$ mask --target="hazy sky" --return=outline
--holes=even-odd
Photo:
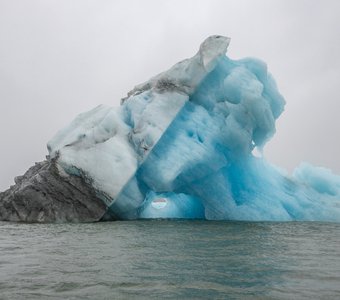
[[[103,103],[117,106],[121,98],[137,84],[147,80],[152,76],[167,69],[175,63],[196,53],[201,42],[208,36],[214,34],[226,35],[232,38],[228,53],[229,58],[258,57],[267,62],[269,69],[276,79],[280,90],[287,102],[286,109],[277,123],[277,133],[265,148],[265,155],[269,161],[291,171],[301,160],[328,167],[340,174],[340,141],[339,137],[340,121],[340,1],[268,0],[231,1],[225,0],[141,0],[137,1],[97,0],[0,0],[0,135],[1,139],[0,156],[0,190],[7,188],[13,181],[14,176],[21,174],[36,161],[42,161],[47,153],[46,143],[59,129],[66,125],[79,113]]]

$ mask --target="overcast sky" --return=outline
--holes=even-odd
[[[100,104],[118,105],[121,98],[136,85],[167,69],[175,63],[196,53],[201,42],[209,35],[218,34],[232,37],[227,56],[234,59],[250,56],[257,57],[267,62],[269,69],[274,76],[287,103],[285,111],[277,122],[277,133],[265,148],[265,155],[269,161],[290,171],[302,161],[306,161],[330,168],[340,174],[340,141],[339,137],[340,121],[340,1],[322,0],[277,0],[222,1],[214,0],[141,0],[137,1],[97,0],[0,0],[0,190],[6,189],[13,181],[14,176],[21,174],[36,161],[42,161],[47,153],[46,143],[59,129],[66,125],[79,113],[90,109]]]

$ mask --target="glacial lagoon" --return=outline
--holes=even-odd
[[[340,223],[302,222],[244,222],[169,220],[140,220],[81,224],[25,224],[1,222],[0,227],[0,299],[178,299],[340,299]]]

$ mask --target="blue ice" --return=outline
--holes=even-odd
[[[322,171],[303,165],[295,171],[293,178],[288,176],[262,158],[255,157],[252,153],[254,147],[262,148],[266,142],[275,132],[275,119],[283,112],[284,100],[278,91],[274,81],[263,62],[253,59],[233,61],[224,56],[217,66],[201,83],[164,133],[156,145],[139,167],[134,177],[126,184],[112,208],[124,219],[147,218],[203,218],[211,220],[251,220],[255,221],[266,220],[284,221],[293,220],[322,220],[333,221],[340,220],[340,201],[335,196],[339,195],[340,180],[327,171]],[[183,202],[182,207],[169,207],[157,209],[150,207],[149,193],[172,194],[168,198],[164,196],[169,201]],[[120,202],[134,202],[135,209],[120,210]],[[203,204],[204,213],[196,207]],[[183,195],[194,198],[188,202]]]

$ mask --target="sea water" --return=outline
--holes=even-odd
[[[340,299],[340,224],[333,223],[297,222],[278,223],[264,222],[220,222],[198,221],[155,220],[141,221],[112,222],[85,224],[30,224],[0,223],[0,299]]]

